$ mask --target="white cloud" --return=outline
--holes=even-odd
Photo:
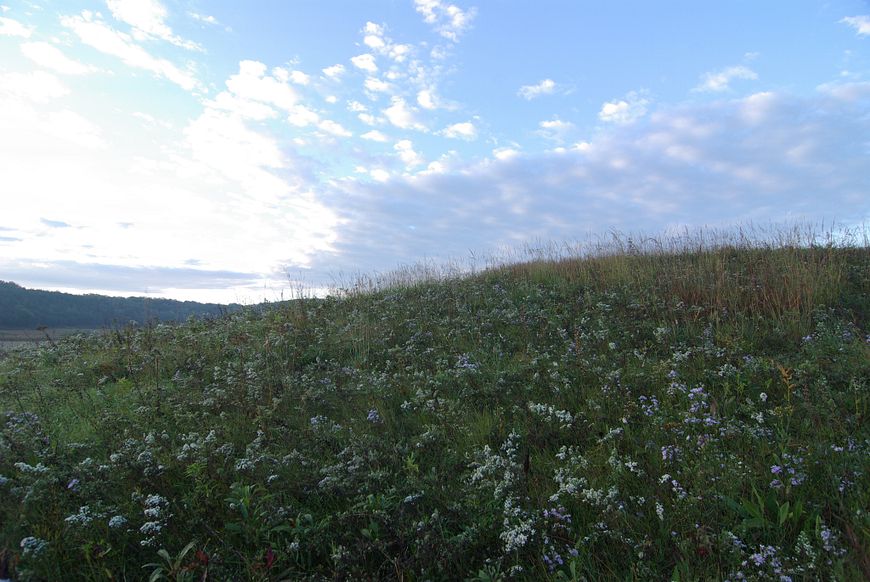
[[[461,122],[449,126],[440,131],[439,135],[449,138],[457,139],[472,140],[476,139],[478,132],[473,123],[469,122]]]
[[[394,43],[390,38],[385,35],[385,28],[381,25],[368,21],[363,29],[363,44],[364,44],[378,54],[388,57],[398,63],[403,63],[413,51],[412,45]]]
[[[517,157],[521,153],[514,148],[506,147],[494,149],[492,153],[495,159],[502,161],[505,161]]]
[[[36,63],[42,66],[53,70],[58,73],[70,75],[80,75],[90,73],[97,70],[95,67],[83,64],[66,56],[63,52],[54,45],[44,42],[28,42],[21,44],[21,48],[23,54]]]
[[[306,127],[306,126],[319,123],[320,119],[319,115],[317,113],[306,107],[301,105],[296,105],[291,113],[288,117],[288,122],[297,127]]]
[[[31,102],[45,103],[69,94],[69,89],[55,75],[41,71],[34,71],[29,73],[0,73],[0,95],[4,94],[26,99]]]
[[[552,79],[545,79],[535,85],[529,85],[523,86],[518,90],[518,95],[527,100],[531,100],[542,95],[552,94],[555,90],[556,84]]]
[[[370,34],[365,36],[363,41],[365,45],[371,48],[376,50],[384,48],[386,45],[383,39],[379,36]]]
[[[308,85],[310,82],[310,76],[301,71],[295,70],[290,73],[290,79],[293,83],[304,86]]]
[[[425,89],[418,92],[417,97],[417,101],[419,105],[425,109],[433,110],[437,108],[438,106],[436,99],[432,90],[428,89]]]
[[[331,135],[338,137],[351,137],[353,134],[338,123],[332,120],[322,120],[318,125],[318,128]]]
[[[416,166],[422,165],[425,161],[421,155],[413,149],[413,143],[409,140],[399,140],[394,146],[394,149],[403,163],[404,163],[407,169],[410,169]]]
[[[106,0],[107,5],[115,19],[125,22],[133,28],[133,36],[138,40],[145,40],[151,38],[155,38],[167,41],[174,45],[191,50],[203,50],[198,44],[174,35],[170,27],[165,23],[168,13],[165,7],[157,0]]]
[[[598,115],[600,120],[608,123],[623,124],[629,124],[644,116],[647,111],[647,107],[649,100],[640,93],[632,91],[627,94],[625,98],[621,100],[604,103]]]
[[[357,101],[349,101],[348,104],[348,110],[354,112],[365,112],[369,109],[363,104]]]
[[[539,130],[537,134],[547,139],[560,143],[566,139],[568,134],[575,130],[575,124],[555,118],[551,120],[546,120],[539,122]]]
[[[368,90],[374,92],[387,92],[391,89],[391,85],[387,82],[373,77],[368,77],[364,83],[364,87]]]
[[[195,12],[190,10],[187,15],[196,21],[211,25],[219,25],[220,23],[214,16]]]
[[[357,115],[361,121],[367,125],[373,126],[377,124],[377,119],[374,115],[367,113],[361,113]]]
[[[389,122],[400,129],[414,129],[420,131],[426,131],[426,127],[416,119],[415,109],[408,107],[405,101],[402,97],[396,96],[392,98],[390,107],[382,111]]]
[[[737,65],[721,70],[723,71],[705,73],[702,77],[701,83],[692,91],[701,92],[721,92],[730,89],[730,85],[731,81],[736,79],[751,80],[755,80],[759,77],[754,71],[747,67],[742,65]]]
[[[372,130],[368,132],[361,135],[360,137],[367,140],[378,142],[384,142],[388,141],[388,137],[381,132],[377,130]]]
[[[378,68],[375,62],[374,56],[370,53],[366,53],[351,58],[350,60],[354,66],[369,73],[373,73],[377,72]]]
[[[153,56],[140,46],[128,35],[114,30],[98,17],[87,11],[83,11],[81,15],[61,18],[61,23],[75,33],[82,42],[104,53],[118,57],[123,62],[129,66],[147,70],[176,84],[187,91],[191,91],[198,88],[199,84],[194,75],[187,71],[183,71],[170,62]]]
[[[387,56],[398,63],[403,63],[413,52],[413,46],[408,44],[390,44],[386,49]]]
[[[0,36],[13,36],[25,38],[29,38],[33,32],[33,27],[26,26],[13,19],[5,17],[0,17]]]
[[[329,95],[324,98],[324,99],[327,103],[332,104],[336,104],[339,100],[337,96],[333,95]]]
[[[870,35],[870,15],[857,15],[859,16],[845,17],[840,22],[848,25],[856,30],[857,34],[863,36]]]
[[[266,65],[258,61],[247,60],[239,62],[239,72],[229,77],[226,82],[227,89],[236,97],[244,101],[253,101],[276,107],[286,112],[293,112],[298,99],[297,93],[291,86],[275,77],[268,75]]]
[[[379,182],[385,182],[389,180],[390,176],[389,172],[380,168],[376,168],[369,171],[370,176],[375,180]]]
[[[336,80],[340,78],[345,72],[345,68],[342,64],[337,64],[322,69],[322,73],[327,77],[331,79]]]
[[[465,11],[457,6],[441,0],[415,0],[416,11],[423,16],[425,22],[433,26],[441,36],[454,42],[458,41],[460,35],[468,29],[476,13],[475,7]]]

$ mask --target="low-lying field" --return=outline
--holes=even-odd
[[[37,347],[45,343],[50,343],[67,336],[82,333],[90,333],[94,330],[59,328],[47,328],[43,329],[17,329],[13,330],[9,329],[0,329],[0,354],[14,350],[33,347]]]
[[[870,385],[870,248],[830,246],[725,247],[669,252],[633,252],[511,265],[445,281],[423,281],[339,297],[296,300],[270,310],[247,310],[215,320],[105,332],[10,355],[0,363],[0,501],[0,552],[16,580],[98,579],[405,580],[858,580],[870,576]]]

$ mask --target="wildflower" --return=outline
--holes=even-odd
[[[20,547],[22,551],[22,555],[25,557],[35,557],[41,554],[48,546],[48,542],[40,538],[32,536],[24,537],[20,542]]]
[[[780,474],[782,470],[782,467],[778,465],[775,465],[771,466],[770,470],[772,474]]]
[[[759,398],[762,402],[766,402],[768,398],[768,396],[765,392],[761,392],[759,396]]]
[[[74,478],[69,481],[67,485],[67,489],[75,492],[78,491],[78,486],[80,482],[78,478]]]
[[[383,422],[382,418],[379,413],[377,409],[372,408],[368,413],[367,418],[368,422],[375,424],[379,424]]]
[[[108,524],[109,528],[114,529],[118,529],[122,527],[127,523],[127,519],[121,515],[115,515],[109,520]]]

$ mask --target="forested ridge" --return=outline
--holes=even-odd
[[[141,297],[121,298],[94,294],[76,295],[61,292],[27,289],[13,282],[0,281],[0,329],[32,329],[40,326],[94,328],[119,324],[126,324],[132,321],[142,324],[152,320],[169,321],[183,321],[192,315],[200,317],[218,315],[229,310],[237,309],[239,305],[223,305]]]

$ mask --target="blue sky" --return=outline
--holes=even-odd
[[[380,273],[422,260],[445,261],[543,241],[570,242],[610,231],[659,233],[688,228],[788,222],[867,224],[870,206],[870,3],[851,0],[824,2],[548,2],[437,0],[215,2],[155,0],[111,0],[88,2],[0,2],[0,277],[31,287],[202,300],[254,302],[284,296],[301,284],[320,289],[355,273]]]

